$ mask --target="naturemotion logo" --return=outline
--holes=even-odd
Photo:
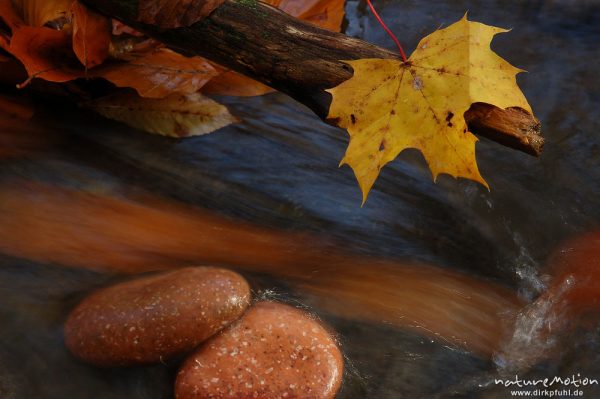
[[[550,378],[530,379],[521,378],[516,374],[514,378],[506,379],[498,378],[494,380],[495,385],[500,385],[509,388],[526,388],[531,387],[538,388],[532,391],[524,389],[511,391],[511,396],[520,397],[526,396],[529,397],[548,397],[571,396],[580,397],[585,394],[580,388],[599,385],[598,379],[593,378],[583,377],[578,373],[577,375],[572,375],[568,377],[555,376]],[[561,390],[554,388],[559,388],[560,386]]]

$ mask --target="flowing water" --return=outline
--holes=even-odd
[[[420,154],[409,150],[384,169],[365,206],[360,208],[360,191],[350,169],[337,167],[347,144],[346,132],[323,124],[309,111],[280,93],[251,99],[222,99],[243,122],[207,136],[178,141],[144,134],[69,106],[39,104],[34,121],[54,133],[30,158],[0,159],[0,246],[7,255],[0,255],[0,398],[171,398],[175,364],[122,370],[95,369],[72,360],[62,344],[62,322],[75,303],[92,289],[122,278],[116,272],[118,265],[145,271],[145,261],[167,254],[175,259],[208,259],[243,271],[260,295],[306,305],[336,330],[348,363],[341,398],[457,397],[510,398],[510,389],[494,384],[494,378],[539,378],[578,375],[600,379],[600,351],[597,284],[584,280],[599,261],[582,257],[573,272],[557,272],[552,254],[568,254],[574,246],[558,251],[563,241],[600,227],[600,121],[600,79],[596,76],[600,50],[600,3],[596,0],[507,2],[499,1],[389,1],[374,3],[408,50],[433,29],[455,22],[468,10],[470,19],[514,30],[495,39],[493,48],[513,64],[530,72],[519,76],[519,82],[542,124],[547,143],[541,158],[536,159],[482,139],[477,145],[478,164],[492,191],[474,183],[441,176],[435,185]],[[191,224],[163,243],[159,232],[138,239],[159,249],[129,257],[132,247],[107,238],[112,230],[93,214],[83,224],[94,228],[55,239],[52,226],[71,226],[73,210],[87,201],[77,193],[104,201],[127,198],[142,191],[158,224],[169,223],[171,208],[194,206]],[[243,255],[213,254],[194,236],[194,226],[203,226],[205,213],[230,223],[256,226],[247,231],[288,242],[301,241],[300,249],[315,247],[308,258],[295,263],[275,256],[275,243],[264,248],[243,236],[225,250]],[[394,45],[361,3],[349,1],[346,33],[392,49]],[[77,266],[99,265],[106,260],[113,263],[113,271],[91,271]],[[131,225],[123,224],[112,232],[126,243]],[[598,386],[584,388],[584,398],[600,397]],[[506,309],[506,318],[485,318],[491,310]],[[318,284],[307,283],[303,277],[319,272]],[[256,248],[253,261],[244,257],[246,247]],[[570,302],[586,301],[586,314]],[[321,250],[314,237],[328,241],[328,247]],[[368,260],[376,258],[386,266],[370,266]],[[27,206],[41,208],[32,218]],[[52,204],[63,204],[52,217]],[[343,255],[318,254],[332,250]]]

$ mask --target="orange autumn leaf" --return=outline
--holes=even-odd
[[[66,32],[43,27],[22,26],[14,30],[8,51],[23,63],[30,79],[35,78],[42,78],[49,81],[58,82],[66,82],[77,78],[83,76],[83,72],[76,68],[77,62],[71,50],[71,36]]]
[[[109,19],[90,10],[85,6],[76,1],[72,3],[73,33],[73,50],[81,63],[87,68],[92,68],[103,63],[108,58],[111,35],[111,25]]]
[[[12,37],[1,36],[0,45],[22,63],[25,68],[30,79],[36,77],[57,82],[67,82],[82,75],[76,68],[76,60],[71,50],[71,38],[68,32],[42,27],[35,27],[26,25],[20,15],[17,7],[9,0],[0,0],[0,17],[11,31]],[[21,3],[21,6],[29,4]]]
[[[290,15],[328,30],[339,32],[343,21],[345,0],[265,0],[264,2],[280,9]],[[203,93],[219,95],[242,96],[257,96],[267,94],[275,90],[257,81],[233,71],[224,69],[222,73],[210,81],[203,89]]]
[[[130,62],[108,65],[97,71],[94,76],[101,77],[110,81],[118,87],[132,87],[143,97],[152,98],[162,98],[174,93],[189,94],[196,92],[218,73],[208,61],[200,57],[187,57],[165,48],[159,48],[152,52]]]
[[[189,26],[199,21],[207,16],[214,10],[222,4],[225,0],[146,0],[139,2],[138,11],[138,20],[144,24],[155,25],[162,29],[168,29]]]

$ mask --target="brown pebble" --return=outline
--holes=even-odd
[[[188,358],[178,373],[175,389],[175,399],[209,398],[214,399],[234,398],[287,399],[321,399],[334,398],[341,384],[343,371],[343,357],[333,338],[320,323],[301,310],[285,305],[272,302],[260,302],[251,307],[238,322],[206,342],[192,355]]]
[[[98,291],[83,300],[70,314],[65,326],[65,344],[74,355],[87,362],[102,366],[124,366],[156,363],[193,349],[199,344],[241,316],[250,303],[250,289],[243,277],[231,271],[207,267],[191,267],[125,282]]]

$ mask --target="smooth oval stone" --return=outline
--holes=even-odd
[[[296,308],[272,302],[259,302],[249,309],[240,320],[205,343],[188,358],[178,373],[175,389],[175,398],[180,399],[205,398],[252,398],[269,399],[273,398],[318,399],[334,398],[341,384],[343,372],[343,358],[335,341],[328,331],[308,314]]]
[[[244,278],[231,271],[207,267],[190,267],[166,273],[137,279],[99,290],[83,300],[70,314],[65,325],[65,344],[74,355],[87,362],[102,366],[124,366],[156,363],[189,351],[240,317],[250,303],[250,289]]]

